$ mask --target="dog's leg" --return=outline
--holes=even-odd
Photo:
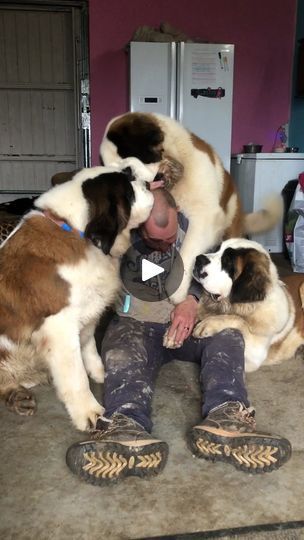
[[[96,324],[95,322],[87,325],[81,330],[80,336],[80,340],[83,360],[86,371],[89,376],[98,383],[102,383],[104,380],[104,369],[101,358],[97,351],[94,335]]]
[[[213,219],[211,223],[206,223],[201,216],[195,216],[189,221],[189,225],[179,253],[182,259],[184,268],[184,272],[182,281],[176,291],[170,296],[170,300],[176,305],[180,303],[186,298],[192,278],[192,273],[196,257],[200,254],[205,253],[216,245],[220,241],[223,230],[219,225],[223,221],[222,214],[222,210],[217,213],[218,216],[218,224]],[[175,283],[170,283],[170,275],[166,283],[166,288],[169,290],[174,290]]]
[[[271,346],[267,357],[266,364],[278,364],[286,360],[292,359],[296,354],[301,356],[301,351],[299,351],[299,348],[304,346],[304,339],[296,327],[293,327],[285,338],[279,342],[275,343]],[[302,351],[303,354],[303,348]]]
[[[29,344],[19,343],[18,345],[3,336],[0,339],[2,347],[0,349],[0,397],[4,400],[6,405],[9,410],[23,416],[31,416],[37,411],[37,405],[35,397],[30,388],[41,383],[48,383],[48,373],[46,367],[39,364],[35,348]]]
[[[171,301],[174,305],[178,305],[186,299],[191,281],[192,271],[194,266],[195,256],[193,261],[182,258],[183,262],[184,270],[182,281],[175,292],[169,297]],[[176,289],[176,284],[172,282],[169,275],[166,283],[166,287],[168,291]],[[174,280],[174,275],[173,278]]]
[[[208,316],[198,322],[194,328],[193,333],[194,338],[204,338],[212,336],[223,330],[229,328],[239,329],[243,333],[249,332],[245,327],[246,323],[240,318],[236,316],[232,315],[215,315],[211,316]]]
[[[175,283],[175,277],[174,272],[168,276],[166,283],[166,288],[168,291],[173,290],[173,292],[178,284],[178,287],[174,293],[170,296],[170,300],[176,305],[182,302],[186,298],[191,281],[192,277],[192,272],[194,265],[196,257],[200,252],[197,245],[195,245],[196,230],[193,227],[189,226],[180,251],[179,253],[182,259],[183,263],[183,276],[182,280],[180,284]]]
[[[235,315],[217,315],[213,316],[209,316],[196,324],[192,335],[197,338],[204,338],[212,336],[226,329],[234,329],[240,331],[243,337],[245,346],[244,352],[245,354],[245,370],[249,372],[257,370],[266,359],[270,344],[270,338],[266,335],[256,335],[252,334],[247,324],[242,318]]]
[[[80,346],[79,329],[72,313],[67,308],[56,315],[47,318],[42,326],[37,332],[35,338],[45,344],[46,361],[50,369],[54,384],[59,397],[64,403],[75,426],[79,429],[83,431],[95,426],[97,418],[102,415],[104,409],[97,401],[90,390],[88,378],[83,363]]]

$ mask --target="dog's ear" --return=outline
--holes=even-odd
[[[117,152],[121,158],[136,157],[144,163],[155,163],[161,161],[163,153],[163,147],[164,135],[156,119],[151,115],[135,112],[133,113],[127,113],[113,122],[108,131],[107,137],[117,148]]]
[[[240,253],[244,251],[244,250],[239,249],[235,249],[230,247],[226,249],[225,250],[221,257],[221,267],[229,276],[233,281],[237,272],[236,263],[237,256],[238,257],[240,257]]]
[[[269,269],[270,264],[267,255],[253,248],[240,249],[234,250],[233,258],[230,269],[233,284],[230,295],[230,303],[247,303],[261,301],[265,298],[268,288],[270,284]]]
[[[109,204],[102,214],[97,214],[88,224],[85,230],[85,237],[90,239],[97,248],[101,249],[108,256],[117,236],[119,227],[118,226],[118,218],[116,206],[112,204]]]
[[[120,171],[126,176],[126,180],[130,181],[131,182],[135,180],[136,179],[133,172],[131,167],[129,166],[125,168]]]
[[[130,183],[126,181],[125,174],[121,173],[111,173],[101,175],[95,178],[86,180],[82,186],[83,193],[90,205],[90,220],[87,225],[85,231],[85,236],[93,242],[95,246],[101,249],[106,255],[109,254],[112,247],[118,234],[127,224],[130,216],[132,203],[134,199],[134,192]]]
[[[209,258],[205,255],[203,254],[201,254],[197,256],[195,262],[195,266],[197,266],[200,271],[204,266],[205,266],[210,263],[210,262]]]
[[[197,282],[201,283],[201,279],[204,277],[203,272],[203,268],[210,263],[210,261],[208,257],[202,254],[196,257],[195,263],[193,271],[193,277]]]

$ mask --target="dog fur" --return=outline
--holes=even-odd
[[[166,116],[152,113],[148,114],[135,112],[116,117],[107,125],[100,149],[101,158],[106,166],[130,156],[135,156],[150,167],[153,172],[164,177],[166,185],[171,192],[179,206],[189,220],[188,230],[180,252],[184,265],[184,275],[181,285],[171,298],[174,303],[179,303],[186,297],[196,256],[216,247],[224,239],[264,231],[273,227],[282,215],[283,209],[282,199],[278,197],[271,200],[264,211],[243,215],[239,197],[230,174],[225,170],[219,157],[211,146],[184,128],[181,124]]]
[[[278,272],[267,251],[258,243],[240,238],[225,240],[217,252],[197,257],[193,276],[204,287],[199,307],[199,321],[194,328],[193,336],[199,338],[209,337],[227,328],[237,329],[242,333],[245,344],[245,371],[254,371],[264,363],[273,364],[292,358],[304,343],[304,322],[303,313],[304,291],[304,275],[290,276],[281,281],[278,276]]]
[[[130,229],[136,227],[148,218],[153,204],[153,197],[145,183],[151,181],[151,172],[137,159],[127,159],[118,167],[96,167],[78,172],[73,179],[55,187],[40,196],[35,203],[36,208],[27,215],[0,247],[0,394],[10,409],[20,414],[31,415],[35,409],[35,398],[27,388],[52,380],[59,397],[63,401],[74,424],[79,430],[85,430],[95,425],[97,417],[103,414],[103,409],[90,391],[88,375],[98,382],[102,382],[104,378],[103,366],[96,349],[94,334],[97,322],[107,306],[113,303],[120,287],[119,268],[119,258],[128,246]]]

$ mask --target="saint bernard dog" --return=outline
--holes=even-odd
[[[199,338],[209,337],[227,328],[237,329],[242,333],[245,344],[245,369],[249,372],[258,369],[262,363],[275,364],[292,358],[298,350],[303,352],[304,340],[304,275],[298,274],[279,279],[277,270],[268,253],[261,245],[253,241],[239,238],[225,240],[216,253],[197,256],[193,276],[204,287],[199,306],[199,321],[194,328],[193,336]]]
[[[107,126],[100,148],[101,159],[105,165],[116,164],[125,158],[132,156],[137,157],[155,173],[157,179],[164,178],[164,184],[171,192],[181,210],[189,220],[189,226],[180,252],[184,265],[184,275],[180,286],[170,299],[175,303],[179,303],[186,297],[192,276],[192,272],[196,256],[215,248],[224,239],[262,232],[273,227],[282,216],[283,206],[281,197],[271,199],[266,205],[265,210],[245,215],[242,211],[239,197],[230,174],[224,169],[219,157],[211,146],[184,128],[181,124],[170,118],[160,114],[132,112],[122,115],[111,120]]]
[[[27,389],[37,384],[52,381],[74,424],[81,431],[95,426],[97,417],[103,414],[103,408],[90,391],[88,375],[98,382],[102,382],[104,378],[103,365],[96,349],[94,333],[97,322],[107,306],[113,303],[120,288],[119,267],[119,258],[128,246],[129,231],[148,219],[154,200],[148,184],[151,180],[151,172],[138,160],[133,158],[124,161],[119,167],[97,167],[80,170],[71,180],[50,189],[35,201],[35,209],[29,212],[2,244],[0,250],[0,393],[9,409],[24,415],[32,415],[36,407],[34,395]]]

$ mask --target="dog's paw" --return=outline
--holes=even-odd
[[[11,411],[23,416],[32,416],[37,411],[37,406],[36,399],[34,395],[31,391],[27,389],[22,387],[11,391],[7,397],[5,401],[7,408]]]
[[[96,426],[97,419],[102,416],[105,410],[97,401],[92,394],[82,399],[80,395],[77,406],[72,408],[69,407],[69,411],[73,422],[76,428],[82,431],[88,431],[95,428]]]
[[[212,336],[221,330],[217,330],[216,325],[214,322],[207,319],[208,320],[201,321],[197,323],[192,333],[193,337],[198,338],[204,338]]]

